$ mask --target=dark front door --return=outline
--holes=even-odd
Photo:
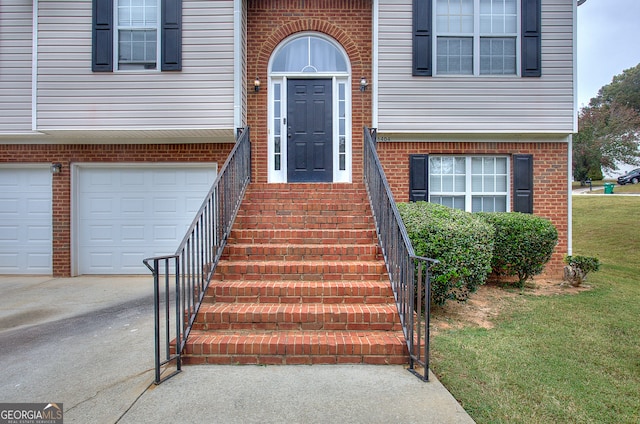
[[[288,143],[287,156],[288,182],[329,182],[333,181],[332,130],[332,79],[289,79],[287,87],[288,97],[287,102],[288,112],[287,117]]]

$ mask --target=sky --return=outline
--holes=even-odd
[[[613,77],[640,63],[640,36],[637,30],[640,25],[640,0],[589,0],[578,8],[577,25],[577,71],[578,91],[577,108],[588,105],[590,99],[596,96],[599,89],[603,86],[610,83]]]

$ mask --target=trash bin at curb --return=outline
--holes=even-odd
[[[604,193],[607,194],[614,194],[614,187],[615,185],[611,183],[604,183]]]

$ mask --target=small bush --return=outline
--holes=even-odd
[[[564,279],[570,283],[571,285],[576,287],[581,285],[586,279],[588,273],[598,271],[600,267],[599,258],[582,256],[576,255],[577,256],[566,255],[564,261],[567,265],[564,270]]]
[[[475,214],[495,227],[494,241],[495,245],[491,265],[494,273],[499,276],[518,276],[518,285],[521,289],[527,281],[535,275],[540,274],[549,260],[557,243],[558,235],[556,229],[550,221],[544,218],[529,214],[514,212],[501,212],[485,213],[481,212]]]
[[[475,292],[479,285],[483,285],[491,269],[491,260],[493,248],[493,228],[485,222],[466,212],[427,202],[397,204],[408,234],[417,255],[436,259],[441,262],[432,266],[432,299],[434,303],[442,305],[448,300],[465,301],[470,293]]]

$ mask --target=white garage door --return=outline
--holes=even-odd
[[[174,253],[214,181],[216,173],[215,166],[209,163],[207,167],[178,167],[167,165],[160,167],[129,167],[109,168],[79,167],[77,179],[77,251],[78,274],[141,274],[150,272],[141,261],[147,257]]]
[[[0,274],[52,274],[52,226],[51,222],[52,210],[52,177],[49,167],[44,168],[0,168]]]

